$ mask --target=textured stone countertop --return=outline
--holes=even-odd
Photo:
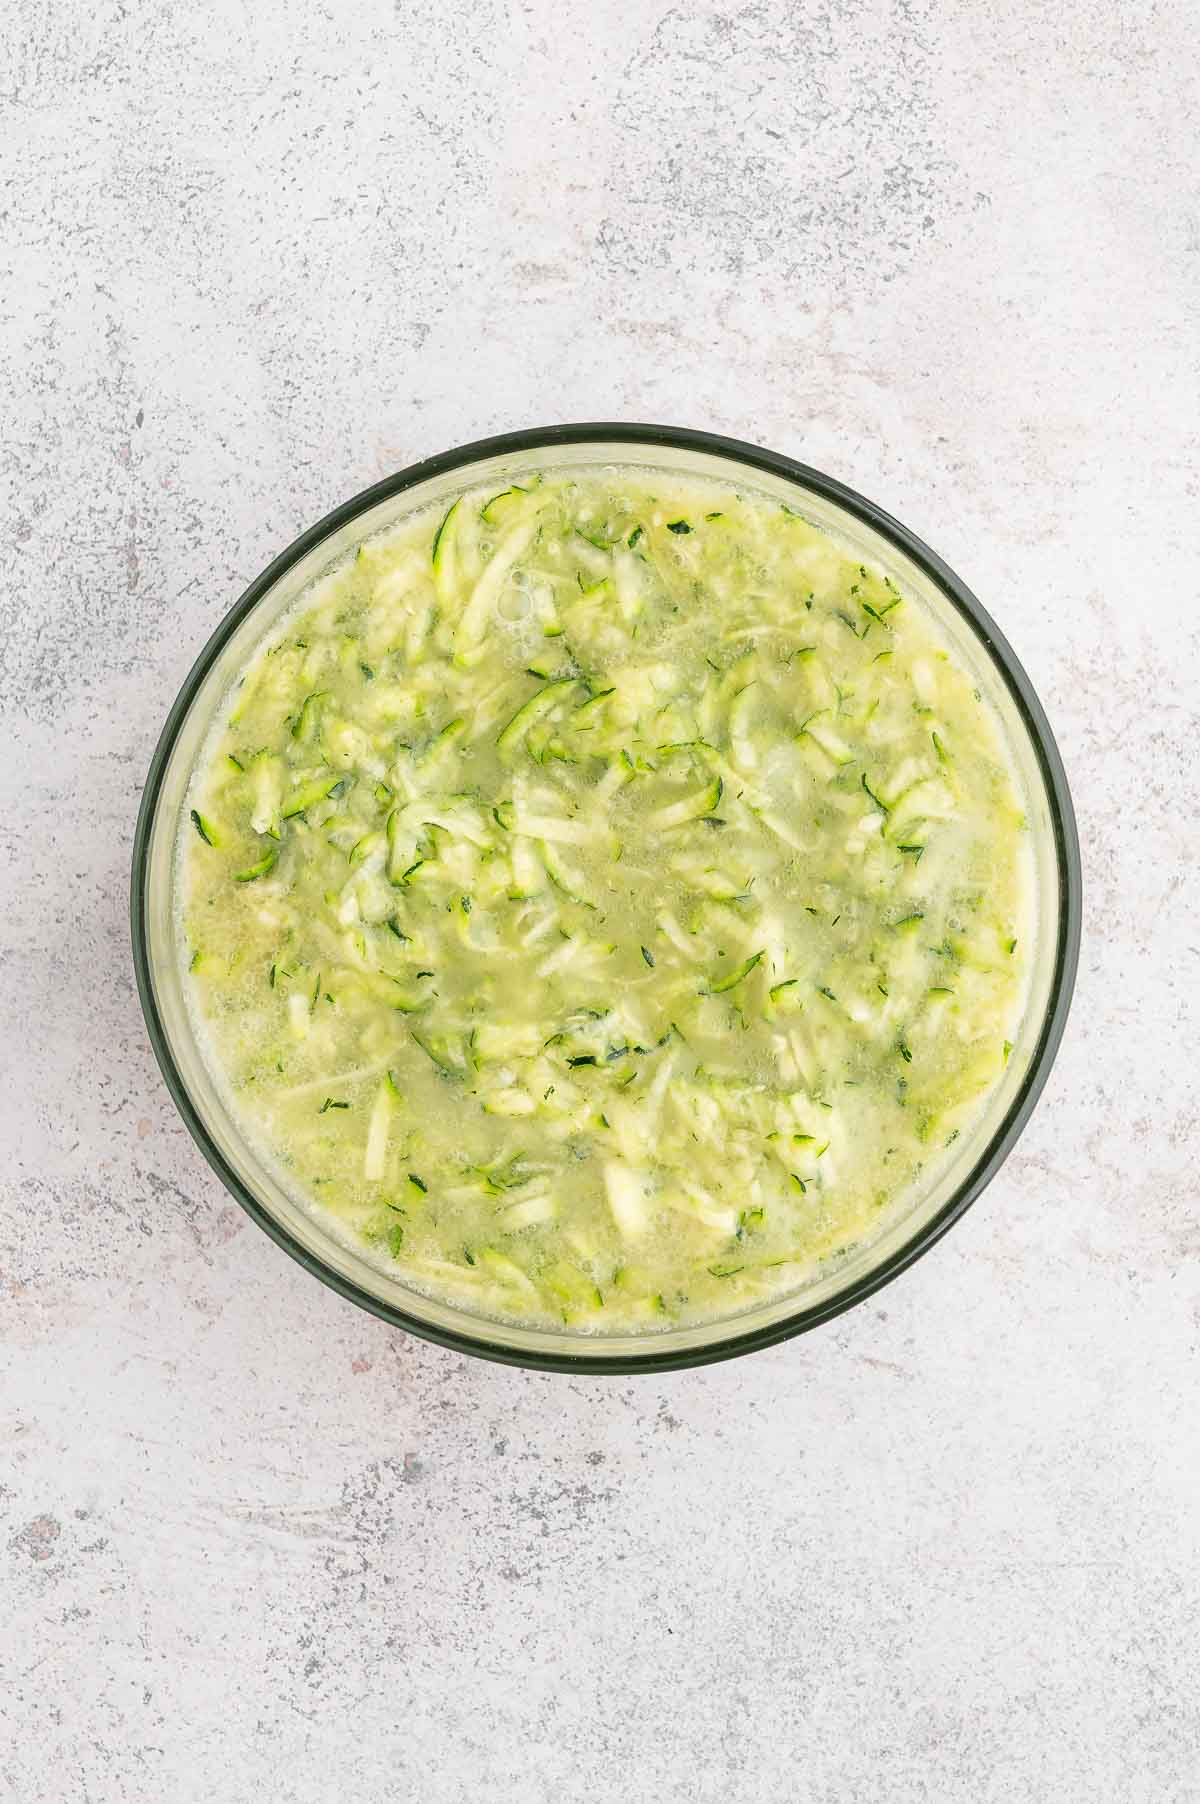
[[[1128,1804],[1200,1799],[1200,1104],[1198,433],[1200,202],[1194,152],[1200,25],[1192,0],[750,0],[478,0],[36,6],[25,0],[0,25],[0,459],[5,545],[0,623],[0,1797],[22,1804],[325,1804],[326,1800],[723,1804]],[[963,1223],[908,1275],[835,1325],[756,1358],[658,1380],[565,1379],[494,1368],[421,1344],[355,1311],[280,1254],[223,1193],[180,1126],[150,1056],[131,977],[125,906],[132,824],[154,737],[197,648],[247,581],[303,526],[370,480],[447,445],[523,423],[610,417],[705,425],[797,454],[871,494],[931,541],[986,599],[1025,660],[1057,730],[1077,800],[1088,890],[1077,1003],[1058,1065],[1016,1156]]]

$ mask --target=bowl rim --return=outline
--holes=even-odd
[[[841,482],[790,456],[705,430],[637,423],[601,422],[534,427],[475,440],[404,468],[352,496],[303,532],[251,582],[203,646],[169,710],[149,766],[134,833],[130,905],[133,960],[138,993],[152,1049],[176,1109],[210,1167],[250,1218],[308,1272],[348,1300],[391,1325],[460,1353],[535,1370],[623,1376],[696,1367],[775,1345],[831,1320],[881,1289],[928,1251],[969,1208],[1000,1168],[1033,1113],[1061,1042],[1073,992],[1081,938],[1082,874],[1077,828],[1064,766],[1043,708],[1014,650],[972,591],[930,547],[884,509]],[[1058,875],[1057,945],[1046,1011],[1021,1086],[980,1156],[946,1201],[904,1244],[837,1294],[757,1329],[739,1331],[734,1316],[728,1333],[699,1348],[672,1349],[668,1334],[647,1335],[645,1351],[604,1356],[592,1337],[580,1337],[579,1353],[518,1348],[488,1340],[485,1318],[478,1334],[440,1326],[386,1302],[334,1271],[299,1242],[250,1191],[218,1148],[188,1091],[174,1057],[155,996],[148,934],[149,852],[162,784],[180,729],[209,670],[240,623],[301,558],[368,509],[417,485],[495,456],[512,456],[587,443],[711,454],[799,484],[881,534],[912,560],[966,620],[989,653],[1026,727],[1046,792]]]

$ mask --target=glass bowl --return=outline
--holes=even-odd
[[[824,1322],[878,1290],[933,1245],[978,1196],[1014,1145],[1043,1087],[1063,1032],[1074,980],[1080,937],[1081,883],[1078,841],[1065,774],[1046,718],[1024,670],[992,620],[957,576],[911,532],[850,489],[790,458],[707,433],[653,426],[596,424],[533,429],[472,443],[401,471],[349,500],[299,537],[247,589],[202,650],[168,716],[151,763],[135,834],[131,903],[133,952],[139,993],[154,1052],[183,1121],[224,1185],[260,1227],[307,1269],[345,1297],[394,1325],[460,1351],[532,1368],[617,1373],[686,1367],[765,1347]],[[487,480],[501,489],[523,470],[631,463],[686,476],[707,476],[785,502],[883,570],[928,609],[999,715],[1024,792],[1034,855],[1034,943],[1027,1003],[1004,1077],[953,1149],[953,1155],[888,1218],[880,1234],[796,1290],[713,1322],[610,1336],[523,1326],[487,1318],[427,1296],[373,1264],[286,1189],[256,1153],[226,1108],[204,1063],[184,997],[174,909],[177,842],[190,775],[212,718],[260,640],[312,579],[367,537],[420,506],[447,505],[456,492]]]

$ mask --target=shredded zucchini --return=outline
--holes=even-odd
[[[181,954],[208,1056],[244,1126],[300,1195],[405,1282],[484,1314],[600,1332],[645,1331],[731,1313],[808,1281],[830,1259],[875,1235],[969,1121],[1014,1056],[1031,941],[1027,832],[1007,749],[972,676],[915,601],[797,514],[767,499],[645,470],[566,471],[460,495],[449,508],[411,518],[320,579],[259,651],[208,740],[181,817]]]

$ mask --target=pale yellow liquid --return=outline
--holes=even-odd
[[[1010,758],[993,714],[924,611],[819,531],[766,499],[640,470],[616,469],[505,494],[464,496],[431,555],[439,518],[415,517],[319,582],[254,660],[195,776],[184,842],[184,924],[205,1045],[244,1127],[301,1194],[410,1284],[484,1313],[604,1332],[716,1318],[804,1282],[828,1259],[876,1234],[999,1082],[1021,1012],[1029,934],[1028,838]]]

